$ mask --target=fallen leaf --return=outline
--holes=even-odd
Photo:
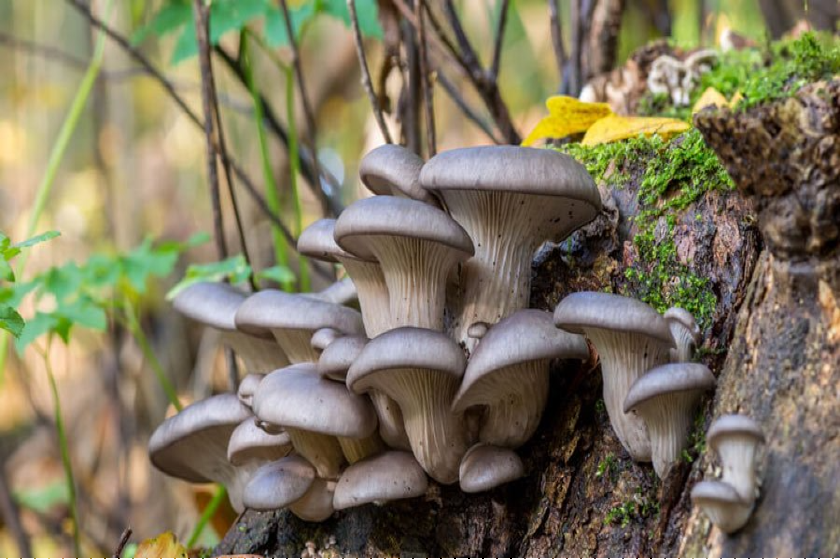
[[[142,541],[138,546],[135,554],[135,558],[147,558],[154,557],[161,558],[165,557],[182,558],[187,557],[187,551],[185,547],[179,543],[173,532],[167,531],[155,537]]]
[[[636,137],[642,134],[646,136],[657,134],[667,139],[690,128],[689,124],[684,121],[670,118],[650,117],[624,117],[613,114],[599,120],[590,127],[580,144],[590,146],[618,141]]]
[[[710,87],[705,90],[692,109],[692,114],[695,114],[705,108],[711,106],[721,108],[725,107],[734,108],[736,104],[744,98],[738,90],[733,96],[731,100],[727,101],[724,95],[714,88]]]
[[[607,103],[593,103],[583,102],[573,97],[565,96],[552,96],[545,102],[550,114],[542,119],[522,142],[522,146],[530,146],[542,139],[549,138],[562,138],[572,134],[584,132],[598,120],[613,113]]]

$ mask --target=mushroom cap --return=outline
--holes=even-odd
[[[754,503],[741,497],[735,489],[727,483],[720,481],[701,481],[695,485],[691,492],[691,499],[694,505],[701,507],[713,523],[725,533],[733,533],[743,527],[749,519],[753,509]]]
[[[312,347],[322,351],[342,336],[341,332],[329,327],[317,329],[313,334],[310,343]]]
[[[303,255],[324,261],[337,262],[341,259],[348,259],[359,260],[357,256],[346,252],[335,241],[334,234],[336,219],[323,218],[314,222],[301,232],[297,244],[298,252]]]
[[[324,349],[318,361],[318,372],[323,376],[338,381],[344,382],[348,371],[351,366],[368,342],[367,338],[363,336],[345,336],[336,340]]]
[[[242,403],[250,408],[253,401],[253,397],[259,384],[266,375],[264,374],[251,373],[243,377],[239,384],[237,395],[239,399]]]
[[[353,306],[353,303],[358,300],[358,293],[355,283],[348,275],[343,278],[333,283],[326,288],[311,295],[314,297],[330,303]]]
[[[480,443],[470,448],[462,459],[459,471],[460,486],[463,491],[469,493],[474,493],[486,491],[524,476],[525,472],[524,466],[520,458],[513,450]]]
[[[253,402],[254,413],[261,420],[276,425],[329,435],[352,438],[364,438],[370,436],[377,427],[377,417],[368,399],[352,393],[342,384],[320,377],[315,363],[300,363],[271,373],[262,382]]]
[[[655,309],[643,302],[632,298],[603,292],[576,292],[565,297],[557,306],[554,313],[554,322],[556,326],[570,332],[583,334],[586,327],[642,334],[660,341],[673,348],[675,344],[667,322]]]
[[[371,376],[380,371],[409,368],[416,369],[429,369],[450,375],[458,380],[462,377],[466,363],[463,351],[445,334],[427,329],[411,327],[401,327],[385,332],[368,343],[349,369],[346,380],[347,386],[353,391],[359,393],[377,387],[371,383]]]
[[[402,194],[406,197],[434,205],[438,205],[437,200],[420,185],[419,176],[424,163],[420,157],[410,150],[397,144],[384,144],[367,153],[360,162],[359,173],[362,182],[373,192],[378,195]]]
[[[697,503],[705,501],[712,501],[730,503],[744,503],[745,501],[729,484],[716,480],[706,480],[698,482],[692,489],[691,494],[692,501]]]
[[[374,502],[378,503],[401,499],[406,499],[423,495],[426,491],[428,484],[427,476],[420,465],[411,453],[400,451],[387,451],[376,456],[360,461],[346,469],[337,483],[334,496],[334,508],[338,510]]]
[[[465,258],[474,255],[474,246],[466,231],[444,211],[425,203],[410,199],[391,196],[376,196],[356,201],[345,209],[335,224],[335,240],[339,246],[365,260],[375,260],[375,256],[369,247],[370,240],[364,238],[374,236],[405,237],[424,240],[445,245],[463,253]]]
[[[298,500],[304,496],[314,482],[316,475],[314,467],[302,457],[295,455],[291,455],[260,467],[254,474],[244,490],[243,499],[245,506],[258,510],[271,510],[284,507]]]
[[[317,330],[326,326],[347,334],[360,334],[364,332],[360,313],[350,308],[312,298],[271,289],[267,289],[249,296],[240,306],[235,315],[236,327],[243,332],[252,333],[260,333],[270,329],[294,329]]]
[[[691,313],[686,310],[679,307],[671,307],[663,314],[663,318],[670,322],[676,322],[683,326],[691,335],[695,342],[698,342],[700,337],[700,330],[694,317]]]
[[[228,460],[236,467],[253,460],[266,461],[277,460],[287,455],[292,449],[290,437],[287,433],[270,434],[259,428],[253,418],[249,417],[237,426],[230,437],[227,449]]]
[[[189,318],[205,325],[225,331],[231,331],[236,330],[234,319],[237,310],[248,295],[228,284],[213,282],[198,282],[185,288],[176,295],[173,300],[173,306],[180,313]],[[257,334],[266,337],[270,337],[270,332],[262,331]]]
[[[478,346],[470,357],[460,388],[453,402],[453,411],[459,412],[476,403],[469,398],[470,391],[490,374],[507,368],[528,362],[558,358],[586,359],[589,355],[588,345],[582,336],[561,331],[554,327],[551,313],[535,309],[524,309],[516,312],[490,328]]]
[[[468,327],[467,332],[468,337],[475,339],[482,339],[487,333],[491,325],[489,323],[482,321],[477,321],[472,324]]]
[[[589,222],[601,208],[601,200],[598,188],[584,166],[568,156],[552,150],[513,146],[481,146],[477,147],[455,149],[439,153],[433,157],[424,165],[420,175],[420,181],[424,188],[441,191],[456,190],[512,191],[549,196],[561,196],[582,201],[592,208],[591,214],[581,223]]]
[[[226,470],[231,467],[227,460],[226,451],[219,450],[219,456],[215,456],[213,446],[222,445],[226,448],[231,435],[238,425],[251,416],[250,411],[240,402],[235,394],[220,394],[191,404],[175,415],[165,420],[155,431],[149,441],[149,457],[154,466],[166,474],[195,483],[222,482],[213,474],[216,469]]]
[[[723,437],[735,435],[746,437],[754,439],[757,443],[761,443],[765,442],[765,437],[759,425],[751,418],[743,415],[735,414],[722,416],[713,422],[706,435],[706,440],[710,447],[716,451]]]
[[[333,506],[333,502],[335,482],[316,477],[309,489],[302,498],[290,504],[289,509],[294,515],[303,520],[311,522],[322,522],[331,516],[335,510]]]
[[[672,363],[655,367],[645,374],[634,383],[627,394],[624,404],[624,412],[628,413],[639,405],[664,395],[680,392],[697,391],[703,391],[713,388],[716,382],[715,377],[706,365],[695,363]]]

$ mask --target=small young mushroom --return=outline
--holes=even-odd
[[[289,360],[267,329],[256,329],[246,334],[237,330],[234,318],[239,307],[246,299],[246,294],[227,284],[210,282],[201,282],[190,285],[178,293],[173,300],[173,305],[176,310],[185,316],[220,332],[222,343],[228,346],[241,357],[248,373],[266,373],[289,364]]]
[[[376,435],[377,419],[375,413],[367,398],[361,397],[348,391],[345,385],[320,377],[314,364],[306,363],[291,366],[268,375],[260,385],[253,402],[254,413],[262,421],[283,427],[289,434],[295,450],[315,466],[319,476],[326,479],[337,479],[345,457],[352,463],[381,450],[381,443]]]
[[[600,357],[603,381],[603,394],[606,407],[613,429],[624,447],[635,461],[651,461],[651,448],[646,426],[639,416],[624,413],[624,402],[633,383],[651,369],[669,361],[669,350],[675,345],[667,322],[655,309],[638,300],[613,294],[594,292],[578,292],[565,297],[555,309],[554,320],[556,326],[570,332],[584,334],[593,343]]]
[[[382,504],[391,501],[415,497],[425,494],[428,484],[426,474],[411,453],[400,451],[387,451],[378,455],[367,458],[347,468],[343,473],[336,486],[333,503],[336,511],[369,503]]]
[[[290,504],[288,508],[296,516],[302,520],[310,522],[322,522],[331,516],[335,511],[333,506],[334,494],[336,483],[335,481],[316,478],[312,485],[302,498]]]
[[[343,249],[365,260],[373,259],[379,262],[388,287],[390,308],[390,327],[411,326],[441,331],[444,325],[444,308],[447,278],[451,269],[472,256],[474,251],[472,242],[462,227],[442,210],[419,201],[389,196],[376,196],[354,202],[339,217],[335,225],[335,241]]]
[[[315,468],[301,456],[291,455],[264,465],[255,472],[246,486],[243,495],[243,503],[249,508],[261,511],[273,510],[285,507],[292,503],[301,499],[311,487],[316,478]]]
[[[475,406],[484,406],[479,435],[480,442],[503,447],[516,448],[525,443],[537,429],[548,397],[549,385],[549,363],[554,358],[586,359],[589,354],[587,343],[582,336],[562,331],[553,326],[551,313],[534,309],[519,310],[491,327],[471,356],[459,390],[454,399],[452,408],[454,413],[462,413]]]
[[[451,413],[450,407],[466,366],[463,350],[447,336],[439,332],[421,328],[403,327],[385,333],[369,342],[349,370],[346,381],[352,392],[361,393],[374,389],[380,390],[396,401],[401,409],[412,451],[424,470],[433,478],[443,484],[450,484],[457,481],[459,463],[469,444],[463,415]]]
[[[256,293],[247,298],[239,307],[235,316],[236,327],[241,331],[248,333],[269,330],[273,335],[292,363],[316,362],[320,353],[309,344],[315,331],[328,327],[345,334],[361,334],[363,329],[361,316],[358,311],[343,306],[296,294],[291,294],[276,290],[268,289]]]
[[[671,362],[690,362],[697,347],[701,340],[700,330],[693,316],[687,311],[678,307],[671,307],[663,315],[668,322],[669,327],[676,344],[676,349],[671,351]]]
[[[254,395],[260,382],[262,381],[266,374],[251,373],[246,375],[239,383],[237,395],[241,403],[250,409],[252,405]]]
[[[274,434],[267,433],[259,428],[251,416],[236,427],[229,440],[227,451],[228,460],[235,466],[240,467],[257,462],[261,465],[267,462],[273,462],[288,455],[293,450],[289,435],[285,432]]]
[[[664,479],[673,464],[678,461],[690,431],[695,407],[704,392],[714,387],[716,380],[706,365],[682,362],[662,365],[649,371],[632,385],[624,402],[624,413],[635,412],[643,419],[647,427],[651,442],[653,467],[659,478]]]
[[[433,156],[423,167],[419,178],[423,187],[440,195],[453,218],[464,227],[475,245],[475,257],[462,265],[462,308],[457,311],[455,339],[470,351],[478,344],[468,336],[468,328],[477,321],[492,324],[520,309],[527,308],[530,296],[532,256],[545,241],[559,242],[575,230],[593,220],[602,208],[598,188],[583,166],[571,158],[555,151],[514,146],[484,146],[446,151]]]
[[[467,493],[473,493],[484,492],[524,476],[525,472],[524,466],[519,456],[513,450],[480,443],[470,448],[462,459],[459,470],[460,488]]]
[[[440,204],[433,194],[427,191],[420,185],[419,177],[424,161],[411,150],[396,144],[385,144],[372,150],[365,155],[360,162],[359,173],[362,182],[373,192],[378,195],[390,195],[418,200],[440,208]]]
[[[316,330],[313,334],[310,340],[311,347],[319,353],[319,360],[320,358],[320,354],[333,342],[342,337],[343,334],[339,331],[333,328],[326,327]]]
[[[716,452],[720,458],[723,470],[722,479],[736,490],[743,499],[751,501],[756,498],[757,485],[756,476],[756,457],[758,446],[765,442],[765,437],[759,425],[751,418],[741,415],[724,415],[714,422],[707,433],[706,440],[710,448]]]
[[[694,505],[699,506],[709,518],[713,524],[726,534],[731,534],[742,528],[748,521],[752,513],[754,505],[753,500],[744,500],[734,488],[727,483],[720,481],[701,481],[695,485],[691,492],[691,499]]]
[[[239,424],[252,416],[249,409],[242,405],[235,394],[221,394],[191,404],[175,415],[165,420],[152,434],[148,445],[150,460],[155,467],[168,475],[194,483],[216,482],[226,486],[231,504],[236,511],[243,511],[241,483],[246,479],[238,476],[235,466],[230,463],[227,457],[227,447],[232,434]]]
[[[365,336],[345,336],[336,340],[324,349],[318,361],[318,372],[323,376],[331,380],[339,382],[345,382],[346,376],[350,367],[369,341]]]

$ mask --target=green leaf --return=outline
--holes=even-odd
[[[149,276],[164,277],[171,273],[177,261],[182,245],[169,243],[163,247],[153,247],[151,240],[147,238],[141,245],[129,252],[122,260],[123,271],[129,283],[137,293],[142,294],[146,292],[146,287]]]
[[[266,0],[216,0],[211,4],[210,17],[210,44],[217,44],[223,35],[231,31],[239,31],[247,25],[251,20],[264,15],[271,4]]]
[[[161,37],[174,32],[179,28],[192,21],[193,16],[192,7],[189,2],[175,1],[164,5],[155,15],[150,22],[134,32],[131,38],[131,43],[136,46],[141,43],[151,34]]]
[[[167,293],[166,299],[171,300],[180,292],[191,285],[200,282],[218,282],[228,279],[233,285],[246,282],[251,273],[251,269],[245,261],[244,257],[240,254],[222,261],[205,264],[193,264],[188,267],[185,277]]]
[[[83,297],[70,304],[63,305],[55,314],[69,321],[73,324],[99,331],[104,331],[107,326],[107,317],[105,311],[94,301],[86,297]]]
[[[185,60],[197,55],[198,51],[198,46],[194,26],[184,26],[178,38],[170,60],[170,65],[174,66]]]
[[[383,37],[383,31],[378,20],[378,8],[376,0],[356,0],[356,10],[359,23],[359,29],[363,36],[375,38],[381,40]],[[341,20],[349,28],[351,24],[350,14],[345,0],[324,0],[323,5],[323,11],[331,16]]]
[[[50,484],[43,487],[16,492],[14,494],[15,500],[23,507],[33,510],[42,514],[47,514],[57,505],[66,505],[69,501],[69,494],[67,484],[62,480],[50,483]]]
[[[15,275],[13,269],[5,258],[0,259],[0,280],[11,282],[15,282]]]
[[[280,9],[276,6],[272,5],[267,10],[265,16],[265,25],[264,32],[267,44],[273,47],[285,46],[289,44],[289,40],[283,15]],[[303,5],[290,9],[291,24],[296,40],[300,38],[301,30],[316,14],[316,2],[306,2]]]
[[[81,290],[84,278],[82,271],[73,261],[63,266],[51,268],[42,276],[41,293],[49,293],[55,296],[57,304],[60,304],[72,295],[77,293]]]
[[[52,239],[61,235],[58,231],[51,230],[21,242],[12,246],[19,248],[26,248]]]
[[[23,353],[26,347],[42,335],[52,331],[59,323],[59,318],[50,313],[45,313],[39,312],[32,318],[27,321],[23,330],[14,343],[19,354]]]
[[[23,318],[19,315],[15,309],[9,306],[0,304],[0,329],[8,331],[16,338],[20,336],[25,326]]]
[[[281,265],[275,265],[275,266],[262,270],[255,275],[259,279],[264,279],[274,281],[280,284],[290,283],[296,281],[296,277],[289,267]]]

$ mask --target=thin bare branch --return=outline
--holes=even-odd
[[[455,35],[460,51],[460,55],[469,71],[476,74],[474,79],[481,80],[484,78],[478,74],[483,74],[481,63],[469,40],[458,16],[454,4],[453,0],[445,0],[444,4],[444,11],[451,28]]]
[[[194,18],[198,48],[199,63],[202,82],[201,96],[204,115],[204,127],[207,161],[208,184],[210,191],[214,237],[219,260],[227,259],[228,253],[224,231],[217,166],[217,146],[214,123],[215,119],[213,114],[211,89],[213,80],[210,65],[208,30],[208,21],[209,7],[201,0],[193,0],[193,6]]]
[[[550,28],[552,41],[558,73],[558,91],[561,91],[565,80],[564,75],[567,62],[567,56],[563,42],[562,33],[562,28],[559,17],[559,9],[558,0],[548,0],[549,13],[550,17]]]
[[[490,71],[490,79],[497,81],[499,76],[502,48],[507,19],[509,0],[500,0],[500,9],[497,24],[493,52],[492,61]]]
[[[4,468],[5,464],[0,461],[0,516],[4,521],[7,528],[13,537],[18,548],[21,557],[31,557],[32,553],[29,539],[22,525],[18,508],[13,498],[5,477]]]
[[[451,99],[465,115],[465,116],[484,132],[494,143],[499,144],[504,143],[494,133],[490,125],[466,102],[456,86],[438,69],[436,73],[436,79]]]
[[[132,529],[128,526],[123,532],[121,536],[117,546],[115,549],[114,557],[118,558],[122,558],[123,551],[129,540],[132,534]]]
[[[359,26],[355,0],[347,0],[347,3],[351,18],[351,22],[355,40],[356,49],[361,70],[361,82],[370,102],[375,119],[385,142],[389,144],[393,143],[390,133],[385,122],[377,96],[374,90],[365,53],[361,32]]]
[[[425,117],[427,144],[427,154],[429,158],[433,157],[436,153],[436,137],[434,116],[433,95],[433,90],[429,68],[425,28],[423,12],[424,0],[415,0],[415,16],[418,22],[417,33],[418,44],[421,88],[423,95],[423,100]]]

